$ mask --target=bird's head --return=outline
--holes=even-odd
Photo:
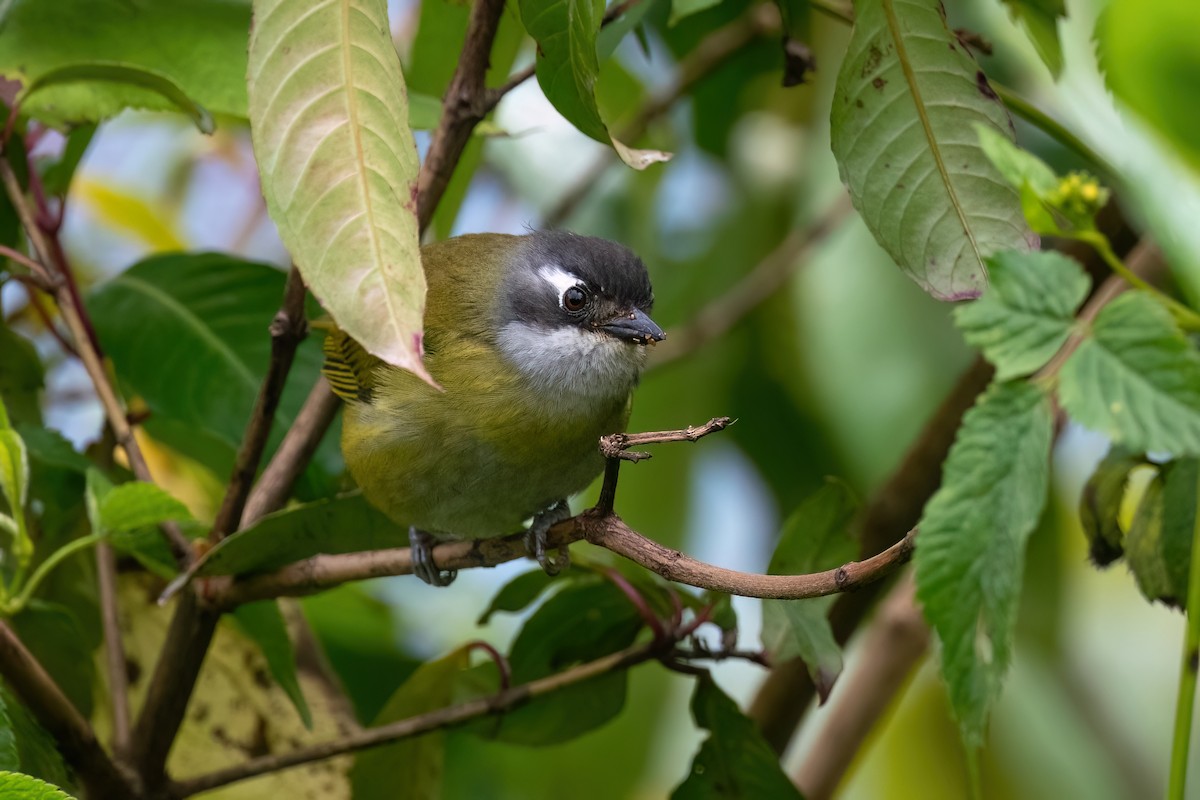
[[[536,232],[516,239],[515,252],[504,275],[496,337],[501,355],[541,390],[603,400],[626,395],[636,383],[646,358],[647,346],[665,338],[662,330],[649,316],[654,298],[644,263],[626,247],[607,240],[558,231]]]

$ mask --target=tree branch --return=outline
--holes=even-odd
[[[237,528],[242,517],[254,479],[269,437],[277,408],[298,347],[308,333],[304,305],[306,290],[298,269],[293,265],[288,273],[282,305],[269,327],[271,339],[271,353],[267,371],[257,397],[221,507],[215,519],[210,538],[216,542]]]
[[[112,750],[120,757],[127,753],[130,745],[130,712],[128,694],[128,680],[126,660],[120,625],[117,597],[116,558],[111,546],[106,542],[99,542],[95,551],[100,606],[113,727]]]
[[[63,694],[54,681],[21,642],[6,622],[0,621],[0,672],[41,725],[54,737],[64,758],[76,771],[91,797],[122,798],[139,796],[139,787],[135,776],[119,768],[105,753],[88,722]]]

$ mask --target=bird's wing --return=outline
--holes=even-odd
[[[335,394],[344,400],[350,401],[371,402],[375,384],[373,373],[376,367],[384,362],[372,355],[341,330],[334,329],[326,337],[324,343],[325,361],[321,369]]]

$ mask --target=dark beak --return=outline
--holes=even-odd
[[[665,334],[662,329],[641,310],[636,309],[626,312],[597,327],[616,338],[630,341],[640,344],[648,344],[665,339]]]

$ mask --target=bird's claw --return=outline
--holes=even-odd
[[[413,567],[413,573],[427,584],[438,587],[449,586],[455,579],[457,574],[456,570],[440,570],[436,565],[433,558],[432,549],[436,539],[429,533],[410,526],[409,531],[410,548],[412,553]]]
[[[559,522],[568,519],[571,515],[569,507],[565,500],[560,500],[534,516],[531,526],[525,536],[525,546],[529,555],[534,558],[548,575],[556,575],[570,566],[570,554],[566,546],[559,547],[555,556],[551,557],[548,552],[548,530]]]

